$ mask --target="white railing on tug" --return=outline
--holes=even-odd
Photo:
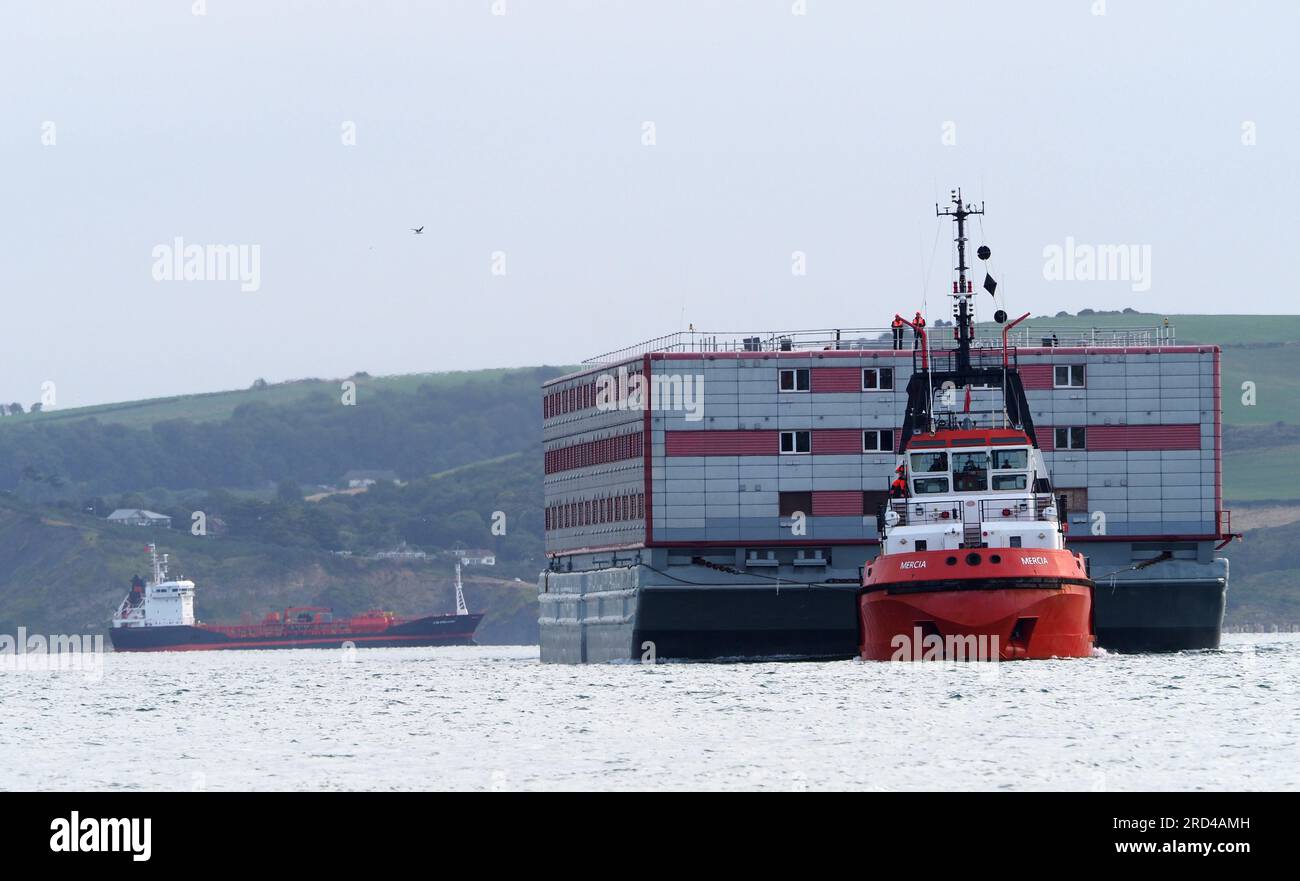
[[[938,501],[923,501],[915,496],[909,499],[891,499],[888,504],[888,510],[898,517],[889,517],[886,522],[891,526],[903,526],[925,524],[962,524],[965,500],[948,497]],[[979,521],[1012,520],[1057,522],[1058,509],[1055,497],[1050,494],[1036,494],[1030,497],[998,499],[979,499]]]
[[[843,328],[788,331],[679,331],[585,359],[582,364],[595,365],[612,363],[647,353],[668,352],[704,353],[833,350],[874,350],[895,348],[890,327],[877,328]],[[1011,328],[1007,336],[1007,345],[1025,348],[1052,347],[1116,347],[1173,346],[1177,337],[1172,325],[1132,327],[1061,327],[1031,325]],[[979,324],[973,346],[979,349],[1002,348],[1001,326],[995,324]],[[945,348],[950,344],[951,324],[928,327],[932,352]],[[910,328],[901,348],[909,350],[914,347]]]
[[[979,501],[979,513],[981,522],[1004,520],[1057,522],[1059,513],[1057,499],[1051,494],[1036,494],[1030,498],[1010,499],[985,499]]]

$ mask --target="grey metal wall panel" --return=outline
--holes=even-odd
[[[894,392],[781,393],[778,388],[778,364],[774,359],[701,359],[653,362],[657,373],[704,376],[705,419],[689,422],[683,412],[652,413],[652,504],[659,538],[693,535],[693,540],[769,540],[783,536],[775,516],[779,491],[854,491],[884,488],[893,472],[893,455],[665,458],[664,430],[827,429],[897,428],[901,424],[907,361],[823,358],[812,352],[807,358],[780,359],[780,367],[826,367],[895,366],[898,386]],[[1093,451],[1049,453],[1045,456],[1058,486],[1088,486],[1090,507],[1106,512],[1116,528],[1138,528],[1132,534],[1171,533],[1191,523],[1199,529],[1214,518],[1213,353],[1101,353],[1065,357],[1051,352],[1026,355],[1021,364],[1087,363],[1087,389],[1030,390],[1031,409],[1040,425],[1112,425],[1201,424],[1202,450],[1107,454]],[[566,493],[638,492],[644,490],[640,461],[632,461],[630,471],[605,466],[546,477],[547,498]],[[640,412],[592,412],[547,419],[543,430],[546,440],[596,437],[606,428],[637,430]],[[844,518],[811,518],[824,537],[843,527]],[[873,521],[849,526],[847,534],[875,534]],[[628,534],[620,525],[605,525],[604,534]]]

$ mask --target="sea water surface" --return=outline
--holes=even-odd
[[[991,664],[784,663],[557,666],[539,664],[537,647],[256,651],[105,655],[99,676],[88,670],[0,671],[0,787],[12,790],[455,790],[680,789],[1029,790],[1300,789],[1300,634],[1226,636],[1221,650],[1162,655],[1102,655],[1085,660]]]

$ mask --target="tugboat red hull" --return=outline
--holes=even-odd
[[[1093,649],[1092,588],[1080,556],[1068,550],[1004,548],[893,554],[875,559],[867,568],[859,601],[859,650],[866,660],[1008,660],[1089,657]]]

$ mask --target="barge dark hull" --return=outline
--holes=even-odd
[[[235,637],[218,629],[201,626],[179,626],[111,628],[109,634],[115,651],[181,651],[320,648],[337,649],[349,644],[358,647],[419,647],[473,644],[473,635],[483,616],[479,614],[429,616],[397,624],[380,631],[319,633],[285,631],[277,634]]]
[[[557,663],[601,663],[651,660],[721,661],[742,660],[846,660],[859,655],[857,584],[775,587],[770,581],[723,584],[654,583],[663,577],[652,569],[634,567],[600,573],[619,585],[614,591],[604,582],[597,590],[586,586],[594,573],[551,573],[539,590],[541,659]],[[1096,647],[1122,653],[1183,651],[1218,647],[1221,632],[1226,578],[1154,578],[1152,574],[1111,585],[1101,581],[1095,586],[1093,607]],[[674,567],[673,576],[693,582],[719,576],[703,567]],[[846,579],[858,575],[857,567],[832,573]]]
[[[1122,653],[1155,653],[1219,648],[1226,601],[1226,584],[1212,581],[1190,584],[1124,582],[1114,589],[1098,583],[1094,600],[1097,643],[1101,648]]]
[[[565,588],[582,584],[582,575],[550,579],[551,585],[562,589],[541,593],[540,638],[541,660],[552,663],[587,663],[677,661],[837,660],[850,658],[856,652],[856,584],[810,587],[794,585],[777,589],[772,584],[695,585],[691,586],[653,585],[632,586],[638,577],[634,570],[620,570],[627,588],[582,594]]]
[[[780,592],[766,586],[746,589],[701,590],[697,588],[657,589],[643,593],[633,640],[635,646],[652,643],[659,658],[695,660],[783,658],[797,660],[834,660],[852,655],[857,634],[852,624],[856,613],[854,590],[842,588],[792,588]]]

